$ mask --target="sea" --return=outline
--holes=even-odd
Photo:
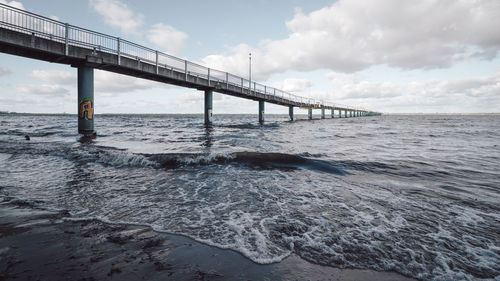
[[[293,253],[310,262],[333,267],[393,271],[422,280],[500,280],[500,115],[388,115],[368,117],[307,120],[305,115],[290,123],[285,115],[266,115],[266,123],[259,125],[257,115],[215,115],[212,128],[204,128],[202,115],[95,115],[96,140],[81,139],[77,132],[77,115],[0,114],[0,201],[6,203],[23,204],[32,208],[66,212],[72,220],[94,219],[102,222],[150,226],[155,231],[182,235],[212,246],[236,251],[258,264],[278,263]]]

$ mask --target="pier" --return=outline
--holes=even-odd
[[[94,68],[121,74],[204,91],[204,122],[207,127],[212,125],[213,104],[212,99],[214,92],[252,100],[258,102],[258,122],[263,123],[265,119],[265,102],[289,107],[289,120],[294,121],[294,107],[308,109],[308,119],[311,120],[313,109],[321,110],[321,120],[326,118],[325,110],[331,110],[330,118],[334,118],[336,112],[340,118],[380,115],[380,113],[362,108],[352,107],[295,95],[285,91],[261,84],[233,74],[210,68],[116,37],[64,23],[39,15],[15,8],[0,3],[0,52],[49,62],[69,65],[78,69],[78,106],[78,130],[80,134],[89,135],[94,133]]]

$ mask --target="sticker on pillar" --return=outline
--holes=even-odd
[[[83,98],[79,105],[79,118],[82,119],[89,120],[93,120],[93,103],[92,99],[88,98]]]
[[[208,122],[212,122],[212,109],[208,109],[207,112],[207,116]]]
[[[264,120],[264,110],[262,110],[261,113],[261,118],[263,122]]]

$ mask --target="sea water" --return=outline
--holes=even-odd
[[[213,246],[237,251],[257,263],[278,262],[293,253],[310,262],[336,267],[398,271],[405,275],[428,280],[475,280],[500,279],[500,116],[440,115],[395,115],[288,122],[286,115],[267,115],[265,124],[259,126],[256,115],[215,115],[213,128],[204,128],[202,115],[95,115],[95,125],[98,137],[92,141],[82,141],[77,133],[77,117],[73,115],[37,115],[1,114],[0,119],[0,198],[3,202],[22,203],[37,208],[68,211],[72,219],[97,219],[105,222],[147,225],[158,231],[184,235]]]

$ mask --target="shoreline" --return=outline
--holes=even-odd
[[[0,202],[0,280],[166,280],[296,280],[416,280],[393,272],[380,272],[372,270],[350,269],[341,269],[310,263],[293,254],[280,262],[266,265],[257,264],[232,250],[223,249],[203,244],[185,236],[155,232],[151,228],[144,226],[106,224],[95,220],[64,220],[65,214],[46,211]]]

